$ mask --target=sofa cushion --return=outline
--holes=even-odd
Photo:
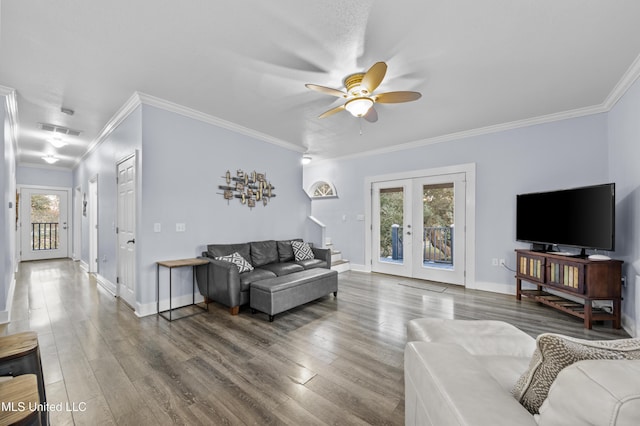
[[[277,241],[277,245],[279,260],[281,262],[288,262],[294,260],[294,256],[293,249],[291,245],[291,241],[302,241],[302,239],[292,239],[294,240],[289,240]]]
[[[214,259],[229,262],[235,264],[238,269],[239,273],[247,272],[254,269],[252,265],[244,258],[237,252],[224,256],[218,256]]]
[[[318,259],[312,258],[314,259],[310,259],[302,260],[295,263],[301,266],[306,270],[307,269],[319,268],[326,267],[327,263],[323,260],[322,259]]]
[[[638,425],[640,417],[640,360],[585,360],[574,363],[561,371],[551,387],[547,398],[540,408],[540,414],[535,416],[539,426],[560,426],[569,423],[577,425],[624,425],[633,426]]]
[[[530,358],[536,347],[536,342],[532,337],[512,325],[502,321],[488,320],[457,320],[434,318],[418,318],[410,321],[407,325],[407,341],[427,341],[458,344],[473,355],[490,355],[523,357]]]
[[[242,243],[238,244],[213,244],[207,246],[207,250],[208,256],[212,258],[229,255],[236,252],[242,256],[246,261],[251,261],[250,254],[250,247],[249,243]]]
[[[302,242],[296,241],[292,241],[291,243],[294,254],[295,261],[301,261],[314,258],[314,255],[309,244]]]
[[[272,278],[276,277],[276,274],[272,272],[265,269],[259,268],[255,268],[254,270],[240,274],[240,291],[249,291],[251,284],[258,281],[265,279]]]
[[[261,266],[261,269],[265,269],[270,271],[274,273],[278,276],[286,275],[304,270],[302,266],[292,262],[276,262],[278,263],[273,263]]]
[[[257,267],[278,261],[278,256],[277,245],[275,240],[268,240],[266,241],[261,241],[253,242],[249,243],[250,247],[251,255],[251,262],[254,267]]]
[[[576,362],[583,360],[608,359],[612,360],[621,359],[640,359],[640,339],[627,339],[596,341],[583,340],[550,333],[538,335],[536,342],[537,347],[530,362],[529,370],[520,377],[513,390],[513,395],[523,406],[533,414],[537,414],[540,407],[547,397],[550,387],[560,372],[566,367]]]

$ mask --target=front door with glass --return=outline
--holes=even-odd
[[[42,188],[22,188],[20,199],[21,251],[21,260],[35,260],[61,258],[68,257],[68,238],[69,234],[68,209],[68,190],[55,190]]]

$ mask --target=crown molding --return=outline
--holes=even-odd
[[[305,148],[294,144],[237,124],[175,103],[147,94],[136,92],[143,104],[155,107],[184,116],[238,133],[294,151],[299,152],[306,152]]]
[[[284,141],[208,114],[150,95],[136,91],[123,105],[106,124],[98,135],[92,142],[84,155],[75,162],[73,168],[77,167],[88,156],[98,148],[119,125],[133,112],[142,104],[151,106],[223,128],[266,142],[291,150],[302,153],[306,151],[306,148]]]
[[[440,136],[388,147],[337,157],[320,160],[316,164],[326,161],[345,160],[389,153],[411,149],[433,144],[488,134],[537,125],[568,119],[609,112],[640,76],[640,54],[630,66],[607,97],[603,103],[597,105],[560,112],[527,119],[514,121]]]
[[[610,93],[603,104],[607,109],[607,111],[611,110],[615,105],[636,81],[640,76],[640,54],[629,67],[625,73]]]
[[[96,138],[92,142],[85,153],[74,164],[73,168],[77,167],[82,162],[104,142],[108,137],[125,119],[141,105],[141,100],[138,92],[134,92],[132,96],[127,100],[105,125]]]
[[[582,108],[521,120],[520,120],[453,133],[431,138],[424,139],[384,148],[377,149],[355,154],[339,157],[334,159],[344,159],[357,158],[365,156],[384,154],[411,149],[434,144],[473,137],[482,135],[495,133],[558,121],[606,112],[609,110],[601,104],[597,106]]]

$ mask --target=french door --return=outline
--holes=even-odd
[[[440,175],[393,180],[372,183],[372,271],[461,285],[465,284],[465,193],[466,189],[464,172]]]
[[[21,260],[38,260],[68,257],[69,228],[68,215],[68,201],[69,191],[43,188],[31,188],[24,187],[21,189],[20,202],[21,250]]]

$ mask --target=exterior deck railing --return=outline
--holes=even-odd
[[[444,227],[423,227],[423,246],[424,250],[423,257],[423,261],[429,263],[438,263],[453,264],[453,244],[454,226],[446,226]],[[403,228],[398,225],[392,225],[391,233],[392,259],[397,260],[403,259]]]
[[[49,222],[45,223],[31,223],[31,250],[53,250],[58,249],[58,223],[52,223]]]

